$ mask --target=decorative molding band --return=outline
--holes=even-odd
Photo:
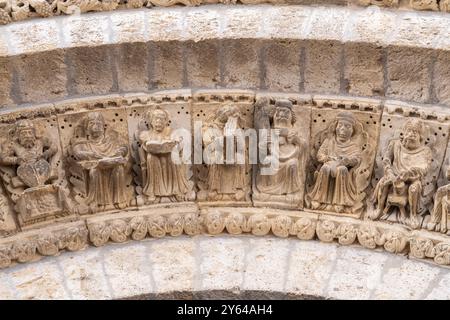
[[[403,255],[444,266],[450,266],[450,241],[448,237],[427,231],[414,231],[402,226],[324,214],[319,214],[303,211],[292,211],[264,208],[251,208],[219,207],[199,209],[196,205],[186,206],[175,205],[171,207],[158,208],[114,214],[109,214],[72,223],[61,224],[41,230],[28,231],[10,238],[0,239],[0,268],[6,268],[16,264],[35,261],[45,256],[55,256],[64,251],[74,251],[83,250],[87,245],[100,246],[110,243],[123,243],[133,240],[137,241],[149,238],[175,237],[184,234],[191,236],[201,234],[217,235],[226,232],[233,235],[250,233],[257,236],[273,235],[283,238],[297,238],[301,240],[318,240],[325,243],[337,242],[341,245],[353,245],[358,244],[368,249],[382,249],[390,253]]]
[[[109,11],[125,9],[154,8],[152,7],[169,7],[178,5],[189,6],[197,6],[207,4],[218,4],[233,5],[237,4],[250,5],[269,3],[273,5],[300,4],[308,4],[315,3],[323,5],[328,3],[347,6],[356,4],[362,6],[376,5],[382,7],[399,8],[399,0],[339,0],[331,1],[319,0],[315,1],[295,0],[190,0],[92,0],[83,0],[79,1],[71,0],[0,0],[0,25],[33,18],[46,18],[54,16],[79,14],[83,13]],[[414,10],[421,10],[450,12],[450,0],[410,0],[403,8]]]

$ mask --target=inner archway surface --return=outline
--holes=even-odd
[[[156,298],[207,299],[235,298],[300,299],[449,299],[450,269],[410,259],[398,255],[369,250],[356,246],[343,246],[318,242],[276,238],[272,236],[261,237],[249,236],[215,236],[199,235],[201,236],[155,239],[111,245],[99,248],[90,247],[82,252],[64,253],[57,257],[6,269],[0,274],[0,299],[152,299]]]

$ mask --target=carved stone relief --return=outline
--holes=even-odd
[[[137,200],[138,205],[146,205],[164,203],[190,201],[195,200],[194,183],[192,179],[191,158],[192,141],[191,124],[191,100],[190,91],[171,94],[153,95],[149,98],[147,103],[136,103],[127,108],[129,136],[133,155]],[[172,157],[173,152],[177,153],[179,163],[175,163]]]
[[[308,191],[305,198],[306,206],[309,209],[359,217],[364,209],[364,201],[367,195],[367,189],[369,185],[376,151],[376,143],[379,132],[379,120],[381,111],[376,101],[365,101],[355,104],[350,101],[332,101],[318,98],[314,100],[318,107],[312,109],[311,135],[312,139],[311,150],[311,165],[309,171]]]
[[[75,213],[74,207],[69,197],[69,193],[64,176],[64,171],[62,167],[62,156],[56,120],[55,116],[44,119],[27,120],[29,119],[18,120],[11,124],[5,124],[0,127],[1,134],[0,171],[4,195],[7,195],[17,215],[18,221],[23,230],[28,226],[62,217],[67,217]],[[5,198],[1,200],[5,202],[4,209],[8,208],[8,202]]]
[[[106,110],[95,110],[58,116],[58,121],[65,158],[65,165],[67,169],[67,179],[71,186],[72,194],[77,204],[77,211],[82,214],[125,209],[135,202],[132,182],[130,149],[128,142],[127,113],[125,109],[110,109]]]
[[[259,93],[237,90],[206,90],[193,93],[189,89],[148,94],[86,98],[0,114],[0,267],[34,260],[41,256],[57,254],[60,250],[79,250],[89,243],[99,246],[111,241],[122,242],[153,237],[220,233],[266,235],[270,232],[279,237],[295,236],[304,240],[314,239],[348,245],[358,242],[368,248],[383,248],[389,252],[405,254],[446,265],[450,264],[450,241],[444,233],[448,233],[448,219],[450,147],[448,141],[450,114],[446,109],[417,107],[396,102],[386,102],[383,111],[379,100],[277,93]],[[279,165],[269,176],[260,174],[270,161],[250,163],[251,130],[269,129],[278,134]],[[260,161],[277,155],[273,136],[256,136],[255,146],[260,148]],[[190,139],[194,153],[185,160],[181,143]],[[234,162],[227,163],[227,147],[234,152]],[[209,162],[223,154],[225,163]],[[195,164],[199,155],[194,148],[200,148],[200,164]],[[238,135],[240,129],[244,134],[244,144]]]
[[[425,217],[422,226],[423,229],[427,229],[431,231],[434,231],[448,234],[450,223],[449,225],[448,219],[450,212],[448,206],[450,199],[449,195],[450,187],[450,146],[447,144],[447,149],[445,154],[445,158],[441,168],[439,176],[437,180],[437,190],[433,196],[433,207],[430,211],[430,215]]]
[[[203,164],[196,164],[195,173],[197,180],[198,191],[197,196],[200,202],[208,202],[208,205],[218,205],[247,206],[251,205],[251,166],[248,160],[248,139],[240,140],[239,132],[245,132],[245,130],[253,127],[253,109],[254,93],[246,91],[226,92],[211,92],[206,91],[194,93],[193,116],[194,131],[201,127],[201,142],[203,146]],[[233,159],[227,159],[227,147],[232,148]],[[244,160],[242,164],[237,163],[239,156]],[[239,150],[239,146],[243,141],[244,145],[243,150]],[[194,138],[194,146],[198,143]],[[228,160],[232,161],[227,165]]]
[[[254,173],[252,198],[254,206],[268,206],[282,208],[302,209],[304,196],[307,164],[309,157],[309,139],[311,110],[310,105],[312,101],[307,97],[280,95],[257,95],[254,113],[254,127],[258,135],[259,158],[258,165],[254,166]],[[271,131],[279,134],[278,150],[273,150]],[[278,151],[277,168],[270,168],[274,166],[273,158]],[[261,137],[261,129],[269,130],[265,135]]]
[[[432,210],[432,200],[440,170],[444,158],[445,150],[442,146],[447,146],[449,125],[444,116],[439,116],[433,110],[419,111],[417,107],[405,105],[386,104],[381,123],[381,132],[373,182],[374,190],[367,214],[370,219],[375,220],[380,219],[404,224],[414,229],[418,228],[422,225],[424,217]]]

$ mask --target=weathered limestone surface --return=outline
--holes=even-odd
[[[387,95],[395,99],[408,100],[410,99],[419,102],[424,102],[429,100],[431,79],[430,67],[431,59],[431,51],[425,50],[417,50],[409,48],[394,48],[388,50],[387,67],[388,86]]]
[[[67,95],[67,66],[65,62],[65,54],[64,50],[52,51],[52,54],[44,52],[32,56],[28,55],[22,55],[16,59],[16,65],[18,77],[18,83],[20,90],[21,101],[28,103],[33,103],[36,101],[42,101],[60,99]]]
[[[338,93],[340,89],[342,47],[339,43],[333,42],[309,42],[306,49],[305,76],[304,85],[306,93],[307,92]]]
[[[0,12],[0,24],[6,24],[31,18],[42,17],[48,18],[54,15],[77,14],[94,11],[106,11],[120,9],[137,9],[145,7],[150,8],[156,6],[169,7],[178,5],[193,6],[197,6],[203,4],[248,4],[252,5],[257,4],[269,3],[273,5],[299,4],[304,5],[316,5],[365,6],[377,5],[382,7],[403,8],[411,10],[450,11],[450,4],[448,0],[412,0],[408,1],[390,0],[244,0],[232,2],[221,0],[170,0],[146,0],[122,3],[118,0],[107,1],[97,0],[92,1],[82,0],[75,3],[59,0],[51,2],[50,1],[28,2],[23,3],[18,0],[12,0],[7,5],[3,5]],[[133,22],[123,27],[132,29],[137,25]],[[56,6],[59,10],[54,10]],[[208,21],[204,24],[208,25]]]
[[[252,289],[267,292],[266,297],[279,293],[289,294],[294,297],[309,296],[324,298],[349,299],[425,299],[448,298],[449,270],[413,260],[407,260],[400,256],[353,247],[341,247],[322,243],[280,239],[272,237],[259,238],[252,236],[204,236],[188,237],[184,236],[174,239],[168,238],[89,249],[75,253],[65,253],[52,259],[18,266],[2,271],[0,278],[3,284],[0,289],[0,299],[20,298],[29,299],[67,299],[71,298],[88,299],[128,298],[141,295],[154,298],[160,295],[166,297],[180,297],[180,292],[189,291],[200,293],[202,298],[220,298],[224,290],[236,295]]]
[[[6,58],[1,63],[2,80],[0,94],[0,106],[14,106],[21,103],[54,101],[67,96],[86,94],[102,94],[110,92],[127,92],[186,87],[199,88],[255,88],[274,91],[317,93],[336,93],[364,96],[388,97],[417,102],[450,105],[445,83],[450,35],[450,15],[386,10],[375,6],[366,8],[295,5],[285,6],[252,5],[238,6],[211,6],[181,7],[148,10],[144,9],[95,13],[88,15],[32,20],[0,27],[0,57]],[[38,81],[30,88],[37,72],[50,81]],[[43,63],[47,68],[41,71]],[[54,75],[51,79],[46,73]]]
[[[358,44],[350,44],[345,46],[345,60],[344,65],[345,79],[344,90],[348,90],[349,94],[355,95],[370,96],[384,95],[383,52],[382,47],[366,46]]]
[[[88,94],[108,93],[115,89],[113,70],[114,66],[112,62],[112,52],[106,47],[92,47],[90,48],[78,48],[67,53],[67,59],[69,59],[70,76],[69,89],[73,90],[75,94]]]

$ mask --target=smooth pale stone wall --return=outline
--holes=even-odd
[[[369,250],[355,246],[341,246],[313,241],[303,241],[295,239],[282,239],[269,236],[262,237],[248,236],[211,236],[203,235],[194,237],[184,236],[173,238],[151,239],[123,244],[113,244],[99,248],[90,247],[84,251],[73,253],[65,253],[51,259],[13,267],[0,271],[0,299],[103,299],[139,297],[144,298],[217,298],[237,296],[246,292],[256,292],[251,298],[265,297],[359,299],[449,299],[450,269],[414,260],[409,260],[397,255]]]

